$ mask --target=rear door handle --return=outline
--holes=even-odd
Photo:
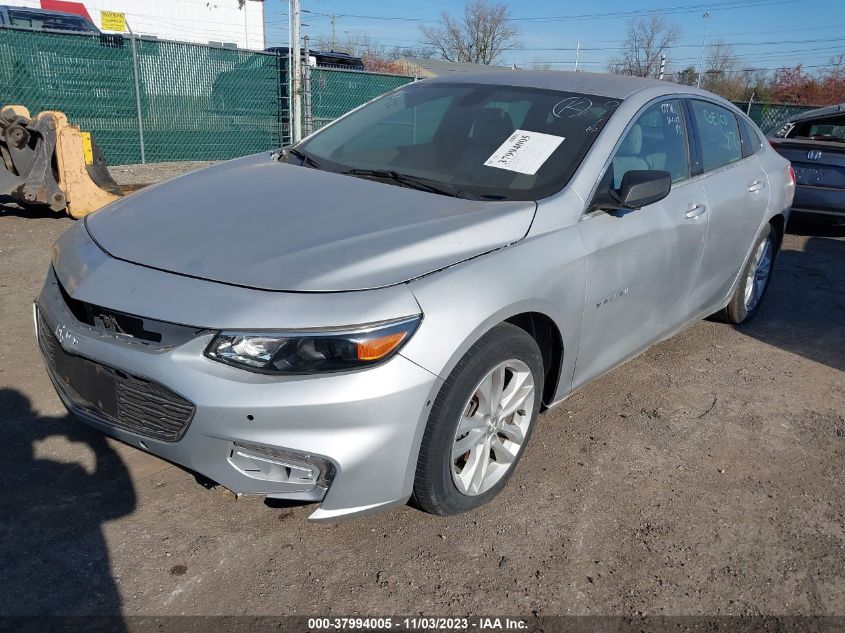
[[[763,181],[758,180],[753,182],[748,186],[747,190],[750,192],[755,192],[759,191],[764,188],[765,184]]]
[[[685,214],[685,217],[689,219],[695,218],[705,213],[706,211],[706,205],[702,204],[691,205]]]

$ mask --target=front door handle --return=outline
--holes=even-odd
[[[750,184],[746,189],[750,192],[757,192],[764,188],[765,184],[763,181],[756,180]]]
[[[706,205],[702,204],[695,204],[690,207],[685,213],[685,217],[689,219],[695,218],[705,213],[706,211]]]

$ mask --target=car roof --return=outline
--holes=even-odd
[[[654,79],[603,73],[560,71],[537,71],[504,69],[479,72],[457,73],[446,74],[424,81],[440,83],[473,83],[505,85],[557,90],[603,96],[611,98],[623,99],[638,91],[650,88],[664,88],[667,93],[678,92],[697,92],[706,93],[692,88]]]
[[[791,122],[795,122],[829,116],[845,112],[845,103],[821,108],[801,113],[792,117],[789,121]]]
[[[348,53],[330,50],[328,51],[317,51],[322,55],[331,56],[341,58],[358,59],[358,58]]]

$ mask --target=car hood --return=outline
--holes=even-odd
[[[115,258],[174,273],[241,286],[280,291],[343,291],[369,289],[400,283],[515,242],[527,234],[537,205],[533,202],[475,201],[455,198],[274,161],[266,153],[222,163],[140,191],[107,206],[86,219],[86,229],[102,249]]]

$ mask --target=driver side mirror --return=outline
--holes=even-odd
[[[672,178],[670,172],[657,170],[629,170],[623,176],[621,184],[618,190],[610,189],[609,194],[610,198],[620,207],[628,209],[639,209],[659,201],[667,197],[671,190]]]

